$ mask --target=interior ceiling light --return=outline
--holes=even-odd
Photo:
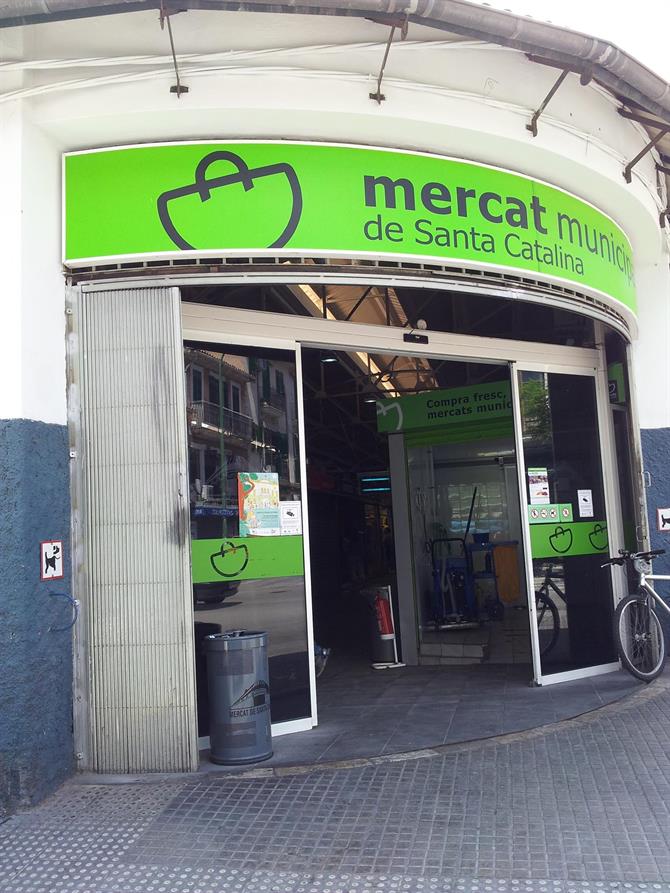
[[[400,397],[400,391],[392,376],[388,378],[382,378],[382,369],[365,351],[354,351],[346,353],[359,368],[374,380],[377,388],[385,392],[382,396],[391,397]],[[313,287],[307,284],[298,284],[290,287],[293,292],[310,311],[315,316],[323,317],[324,306],[322,298]],[[434,389],[437,385],[430,363],[427,359],[416,357],[414,363],[425,368],[425,374],[424,389]],[[401,320],[407,321],[394,288],[389,288],[389,292],[392,302],[397,308]],[[325,312],[325,319],[338,320],[326,303]]]
[[[324,356],[322,356],[321,361],[323,363],[333,363],[337,362],[337,357],[331,354],[327,354]]]
[[[382,370],[369,356],[366,352],[356,351],[348,354],[364,372],[379,375]],[[314,315],[321,315],[322,307],[322,299],[310,285],[304,284],[298,284],[297,288],[309,301],[316,310],[320,312]],[[396,388],[390,381],[384,381],[379,384],[384,390],[396,393]],[[337,320],[337,319],[330,309],[326,306],[326,319]]]

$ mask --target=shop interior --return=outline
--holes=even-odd
[[[199,732],[202,741],[208,731],[203,637],[232,627],[263,629],[269,632],[272,720],[279,724],[309,716],[311,699],[303,535],[299,504],[305,487],[309,513],[309,553],[319,726],[325,730],[346,709],[386,709],[379,726],[403,716],[393,748],[437,743],[458,732],[451,701],[474,708],[502,685],[521,691],[530,685],[533,674],[509,366],[500,364],[304,347],[300,382],[293,352],[225,345],[186,343],[185,351]],[[593,324],[583,317],[550,308],[468,295],[444,295],[412,289],[251,285],[184,290],[184,300],[242,308],[409,326],[410,319],[441,330],[585,346],[593,345]],[[596,570],[597,556],[566,558],[533,560],[539,642],[544,667],[562,670],[609,658],[607,590]],[[575,468],[588,466],[597,478],[598,446],[594,406],[576,412],[575,395],[584,384],[531,373],[520,379],[526,465],[544,465],[547,496],[555,504],[578,483]],[[302,387],[307,480],[301,480],[297,400]],[[500,724],[496,706],[477,712],[477,733],[493,733]],[[600,642],[592,624],[580,646],[581,621],[597,611],[602,615]],[[420,703],[442,704],[429,720],[410,716]],[[554,701],[546,706],[546,721],[556,717]],[[254,490],[252,506],[244,487]]]
[[[313,604],[316,639],[334,665],[358,662],[446,667],[489,663],[531,665],[530,644],[521,544],[521,530],[509,374],[506,366],[437,360],[407,356],[372,356],[307,348],[303,352],[303,366]],[[389,587],[397,654],[378,637],[379,590]],[[409,522],[408,536],[394,522],[393,510],[404,499]],[[413,567],[413,578],[400,585],[395,565],[402,560]],[[385,428],[397,428],[398,408],[404,415],[400,430],[390,434]]]

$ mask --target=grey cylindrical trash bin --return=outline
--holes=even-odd
[[[265,760],[272,756],[269,680],[267,647],[268,637],[266,632],[239,630],[231,630],[206,637],[207,668],[210,720],[210,759],[216,764],[245,764]]]

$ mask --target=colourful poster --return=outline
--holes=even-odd
[[[548,480],[548,472],[547,468],[528,468],[528,477],[530,505],[550,505],[550,498]]]
[[[281,536],[278,474],[262,472],[239,472],[238,477],[239,537],[256,536]]]

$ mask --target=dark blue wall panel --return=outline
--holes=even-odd
[[[655,560],[654,569],[655,573],[670,574],[670,534],[657,532],[657,508],[670,507],[670,428],[646,429],[641,431],[644,470],[651,476],[651,484],[646,492],[651,548],[665,548],[669,553]],[[666,592],[668,585],[659,584],[659,588]]]
[[[660,429],[642,429],[641,440],[643,454],[644,470],[650,474],[651,483],[646,492],[651,549],[666,549],[668,553],[655,559],[653,569],[656,574],[670,574],[670,534],[657,532],[657,508],[670,507],[670,427]],[[670,584],[660,581],[654,588],[670,603]],[[666,634],[666,641],[670,646],[670,621],[665,612],[658,612]]]
[[[73,768],[72,709],[72,632],[49,631],[51,626],[66,626],[71,617],[71,609],[64,599],[50,597],[51,591],[71,594],[70,551],[70,512],[67,428],[28,420],[0,420],[0,812],[39,801],[66,778]],[[39,542],[53,539],[64,540],[64,580],[41,582]]]

